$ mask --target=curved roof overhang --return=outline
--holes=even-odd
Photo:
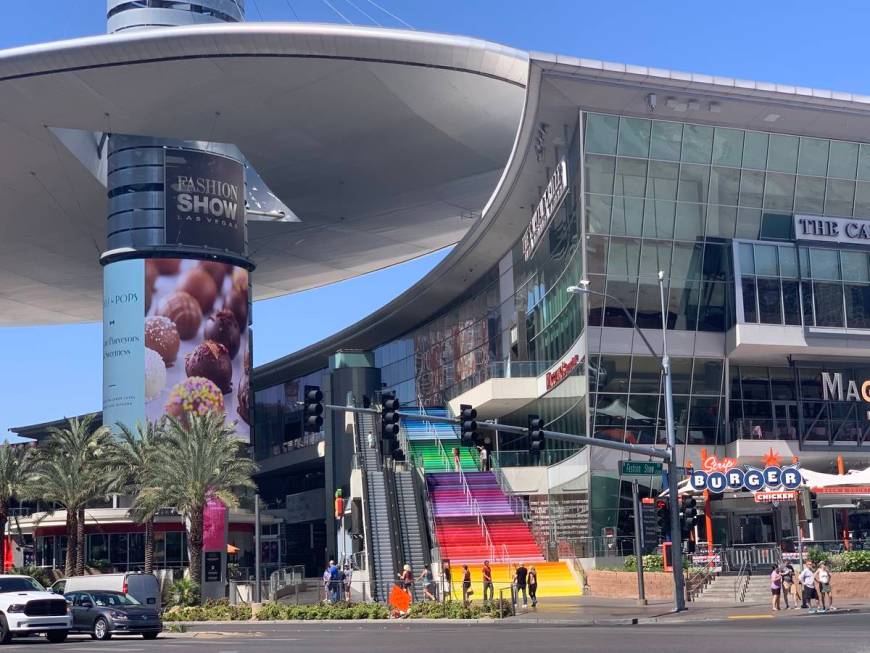
[[[329,356],[339,349],[370,349],[403,335],[444,310],[446,306],[460,297],[517,244],[527,224],[554,162],[551,154],[541,162],[533,153],[533,139],[541,122],[549,125],[547,145],[551,153],[554,141],[575,125],[580,110],[788,133],[870,142],[870,96],[650,68],[532,52],[527,95],[522,122],[509,162],[481,218],[449,255],[425,277],[393,301],[348,328],[306,348],[257,368],[254,378],[257,389],[325,367]],[[656,93],[656,109],[650,112],[648,94]],[[698,110],[689,110],[689,100],[697,100]],[[675,107],[668,106],[668,98],[675,98]]]
[[[528,75],[528,56],[521,51],[471,38],[397,30],[309,24],[246,23],[158,29],[80,39],[0,51],[0,231],[0,326],[92,321],[100,319],[102,279],[99,257],[105,247],[106,190],[97,173],[99,136],[107,132],[236,144],[272,191],[302,219],[301,223],[252,221],[249,225],[250,254],[256,264],[254,298],[261,299],[315,287],[415,258],[457,242],[477,220],[502,171],[516,134]]]

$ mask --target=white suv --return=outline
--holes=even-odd
[[[65,599],[47,591],[36,581],[28,576],[0,575],[0,644],[8,644],[13,636],[34,633],[45,633],[48,640],[53,643],[64,642],[71,627],[71,614]]]

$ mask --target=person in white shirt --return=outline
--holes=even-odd
[[[802,586],[802,608],[809,608],[813,610],[813,601],[818,601],[818,596],[815,585],[816,580],[812,562],[808,560],[804,562],[804,567],[799,575],[798,579]]]
[[[820,606],[820,611],[833,610],[832,601],[831,576],[830,570],[827,567],[826,563],[822,562],[815,574],[815,578],[818,584],[818,590]]]
[[[368,448],[372,449],[375,447],[374,438],[372,431],[367,432],[367,442]]]

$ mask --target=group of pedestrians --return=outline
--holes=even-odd
[[[812,561],[807,560],[799,574],[795,578],[795,570],[791,563],[773,567],[770,574],[771,604],[773,610],[777,611],[783,609],[807,609],[811,612],[822,612],[831,611],[836,609],[833,605],[833,595],[831,581],[832,573],[825,562],[820,562],[817,569]],[[790,596],[793,602],[790,607],[789,600]]]
[[[342,601],[349,601],[351,596],[351,585],[352,573],[350,567],[346,564],[342,569],[334,560],[330,560],[323,574],[324,600],[328,603],[336,603]]]
[[[524,609],[528,608],[530,599],[532,608],[537,606],[538,577],[536,568],[532,566],[528,568],[521,562],[514,570],[511,585],[511,599],[514,606],[518,605],[520,595],[522,595]],[[495,588],[492,568],[489,560],[485,560],[481,569],[481,575],[483,595],[482,599],[484,603],[492,602],[495,597]],[[472,574],[468,564],[463,564],[462,569],[461,595],[463,603],[467,605],[473,601]],[[452,576],[449,561],[445,561],[442,571],[442,579],[445,594],[452,597]]]

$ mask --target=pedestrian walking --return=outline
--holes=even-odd
[[[330,560],[324,571],[322,576],[323,590],[323,601],[329,603],[330,601],[330,597],[331,567],[334,563],[334,561]]]
[[[785,563],[780,570],[782,585],[782,589],[781,596],[784,603],[783,609],[789,609],[789,598],[793,591],[794,585],[794,567],[789,563]],[[793,599],[792,603],[796,609],[797,603]]]
[[[815,574],[818,588],[818,596],[820,604],[819,612],[824,612],[827,610],[833,610],[832,600],[831,573],[825,562],[821,562],[818,569]]]
[[[441,577],[442,581],[442,595],[451,600],[453,599],[452,584],[452,573],[449,559],[445,559],[442,563]]]
[[[453,453],[454,467],[456,472],[461,472],[461,465],[460,450],[457,446],[453,448]]]
[[[537,605],[537,595],[538,581],[536,568],[533,564],[529,569],[528,578],[528,582],[529,596],[531,600],[531,604],[534,609]]]
[[[772,609],[775,611],[780,611],[780,597],[782,590],[782,576],[778,567],[773,565],[770,575],[770,588],[772,597],[771,602]]]
[[[373,449],[375,448],[375,442],[374,437],[372,431],[367,432],[367,442],[368,448]]]
[[[399,576],[402,588],[406,591],[413,601],[413,590],[414,578],[410,564],[404,564],[402,573]]]
[[[462,594],[463,600],[463,604],[467,606],[469,605],[471,600],[470,598],[473,594],[471,573],[467,564],[463,564]]]
[[[801,607],[804,609],[810,609],[811,612],[816,612],[813,606],[813,602],[818,600],[818,594],[816,588],[816,580],[812,562],[808,560],[804,562],[804,567],[799,575],[798,579],[802,587],[802,602]]]
[[[490,562],[488,560],[484,562],[482,570],[483,592],[483,601],[485,602],[494,600],[494,587],[492,577],[492,570],[490,566]]]
[[[481,469],[484,471],[490,471],[489,453],[485,446],[481,445],[477,447],[481,463]]]
[[[423,570],[417,580],[422,581],[423,585],[424,597],[432,601],[437,601],[437,591],[434,579],[434,576],[429,564],[425,564]]]
[[[524,563],[520,563],[520,565],[516,568],[513,580],[513,585],[515,589],[514,596],[514,606],[518,605],[520,592],[522,593],[523,599],[523,607],[524,609],[528,607],[527,585],[528,569],[524,566]]]

